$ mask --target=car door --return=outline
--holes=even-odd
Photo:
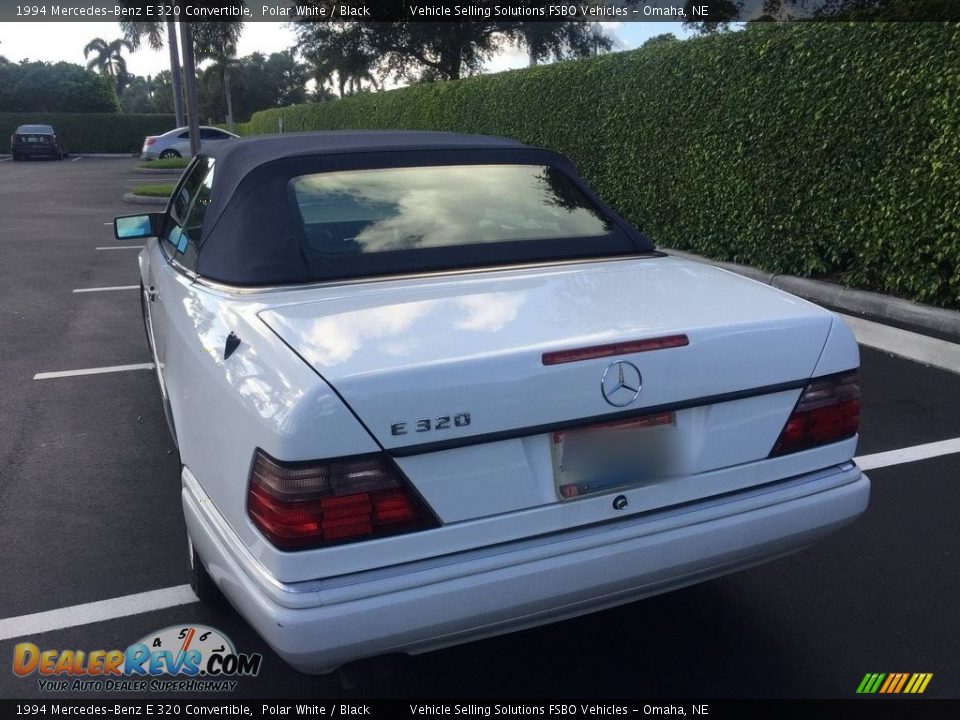
[[[176,150],[182,157],[190,157],[191,154],[189,136],[189,131],[184,131],[176,135],[170,145],[170,148]]]
[[[209,197],[209,191],[212,180],[213,159],[199,156],[187,170],[172,195],[157,242],[153,249],[147,273],[147,284],[144,291],[148,317],[148,324],[161,391],[166,402],[173,402],[170,398],[176,387],[176,382],[171,383],[171,373],[167,370],[171,351],[171,340],[176,337],[171,325],[183,320],[184,307],[180,304],[183,294],[182,285],[192,283],[195,269],[200,227]],[[196,213],[190,215],[196,206]]]

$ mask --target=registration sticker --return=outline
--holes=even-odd
[[[640,485],[664,475],[670,458],[671,437],[677,426],[674,412],[662,412],[628,419],[552,432],[550,436],[555,485],[560,499],[569,500],[614,489]]]

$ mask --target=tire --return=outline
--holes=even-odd
[[[386,694],[390,696],[401,696],[409,686],[410,668],[410,656],[403,654],[391,654],[363,659],[346,664],[337,669],[336,675],[342,691],[349,692]]]
[[[164,415],[168,430],[175,449],[179,454],[179,445],[171,406],[168,397],[163,396],[162,386],[161,392]],[[147,316],[147,307],[144,295],[144,288],[141,279],[140,288],[140,300],[142,317],[146,342],[151,358],[154,358],[154,353]]]
[[[173,149],[167,149],[162,151],[159,155],[159,159],[165,159],[180,158],[181,154],[177,151]]]
[[[141,279],[140,286],[140,300],[143,324],[146,341],[148,349],[152,358],[153,352],[147,317],[147,310],[143,284]]]
[[[16,153],[13,153],[12,158],[13,161],[18,162],[22,159],[20,155]]]
[[[226,599],[205,568],[188,535],[188,551],[190,564],[189,573],[189,582],[191,587],[201,603],[210,608],[221,608],[227,605]]]

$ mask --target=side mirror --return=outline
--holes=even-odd
[[[163,213],[151,213],[142,215],[123,216],[114,218],[114,230],[116,239],[138,239],[158,236]]]

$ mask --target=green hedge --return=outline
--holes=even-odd
[[[837,277],[850,284],[941,305],[960,306],[960,25],[936,23],[800,23],[791,25],[755,24],[741,32],[655,45],[633,51],[445,83],[429,84],[323,103],[258,112],[240,131],[247,134],[276,132],[280,115],[286,131],[350,128],[438,129],[503,135],[567,153],[603,198],[661,244],[794,275]]]
[[[24,124],[50,124],[62,140],[64,148],[71,153],[132,153],[141,151],[145,136],[161,134],[176,127],[174,115],[103,113],[0,113],[0,153],[10,153],[10,138],[17,126]]]

